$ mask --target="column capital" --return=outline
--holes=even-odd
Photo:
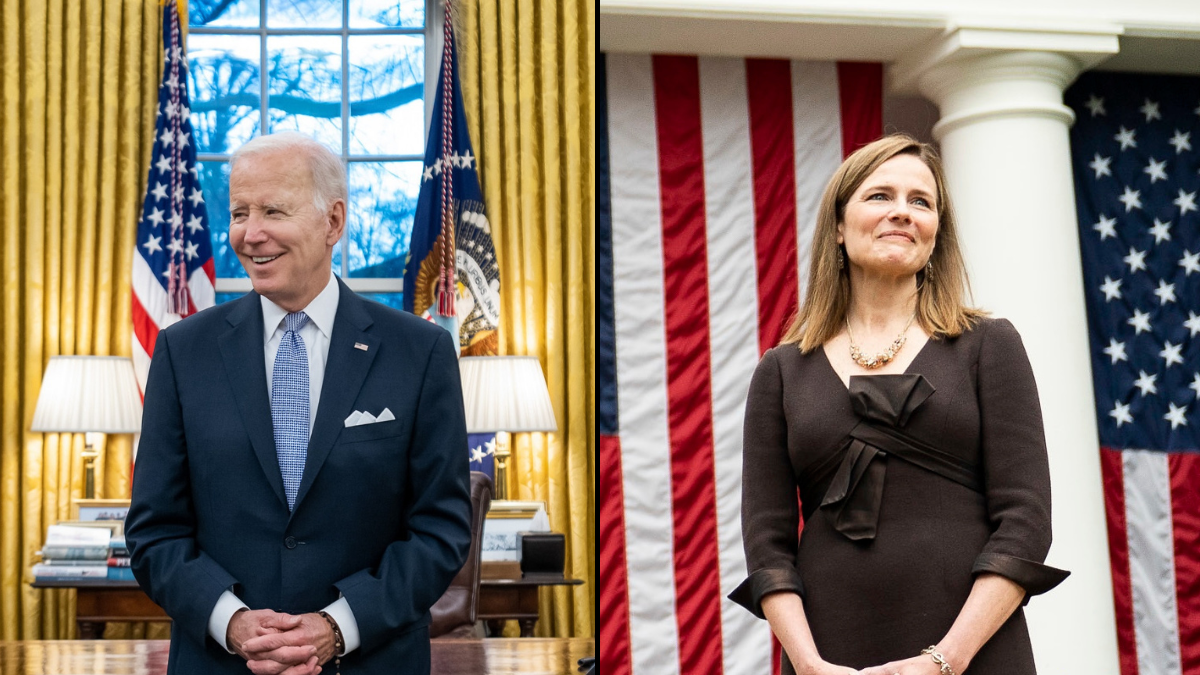
[[[889,70],[889,87],[899,93],[921,93],[938,105],[942,113],[941,128],[961,122],[961,116],[970,112],[955,98],[965,89],[991,88],[996,95],[984,106],[992,113],[1046,115],[1057,117],[1068,123],[1074,118],[1061,103],[1061,93],[1081,71],[1092,67],[1119,51],[1118,36],[1124,31],[1119,25],[1100,23],[1067,28],[1030,25],[1020,26],[959,22],[925,48],[895,63]],[[1022,81],[1056,94],[1052,98],[1028,90],[1014,99],[1012,86]],[[980,109],[974,113],[985,114],[986,110]]]
[[[922,73],[918,81],[920,92],[937,105],[941,114],[932,131],[935,138],[940,140],[949,132],[964,125],[1001,117],[1048,118],[1068,126],[1074,122],[1074,111],[1062,104],[1062,93],[1081,71],[1080,61],[1069,55],[1053,52],[1007,51],[965,56],[935,66]]]

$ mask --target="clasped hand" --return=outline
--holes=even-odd
[[[920,655],[910,658],[859,670],[823,662],[804,669],[798,668],[797,672],[803,675],[938,675],[940,669],[932,660],[925,656]]]
[[[227,630],[227,643],[232,650],[247,661],[248,668],[257,675],[314,675],[321,672],[320,665],[334,657],[335,638],[329,623],[318,613],[294,615],[266,610],[247,610],[234,613]]]

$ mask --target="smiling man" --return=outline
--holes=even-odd
[[[194,315],[160,332],[147,384],[142,434],[126,531],[138,583],[173,619],[168,673],[243,673],[307,675],[325,668],[360,673],[429,673],[429,611],[466,559],[470,535],[466,431],[454,340],[442,328],[357,296],[331,273],[332,251],[345,229],[347,192],[343,162],[325,147],[300,134],[282,133],[254,139],[232,155],[230,181],[230,240],[255,289],[244,297]]]

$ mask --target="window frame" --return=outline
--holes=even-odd
[[[424,118],[422,138],[427,140],[432,116],[431,104],[439,74],[443,43],[444,12],[442,0],[425,0],[425,24],[423,28],[350,28],[349,23],[350,0],[342,0],[342,24],[340,28],[271,28],[267,26],[268,4],[273,0],[259,0],[259,26],[255,28],[188,26],[188,35],[228,35],[255,36],[259,38],[260,134],[270,131],[267,37],[288,36],[335,36],[341,38],[341,149],[339,155],[349,176],[350,162],[424,161],[424,142],[420,154],[382,155],[353,155],[349,153],[350,86],[349,77],[349,37],[363,35],[424,35],[425,72],[423,100]],[[351,277],[343,274],[349,263],[349,238],[345,233],[339,242],[343,270],[333,270],[352,290],[361,293],[403,293],[403,278]],[[251,279],[242,277],[216,277],[215,293],[246,293],[253,290]],[[228,162],[232,153],[198,153],[197,162]]]

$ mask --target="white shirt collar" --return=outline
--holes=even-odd
[[[302,310],[326,339],[330,338],[339,301],[339,287],[335,276],[331,271],[329,281],[324,289]],[[270,340],[288,312],[264,296],[260,296],[264,322],[264,344]]]

